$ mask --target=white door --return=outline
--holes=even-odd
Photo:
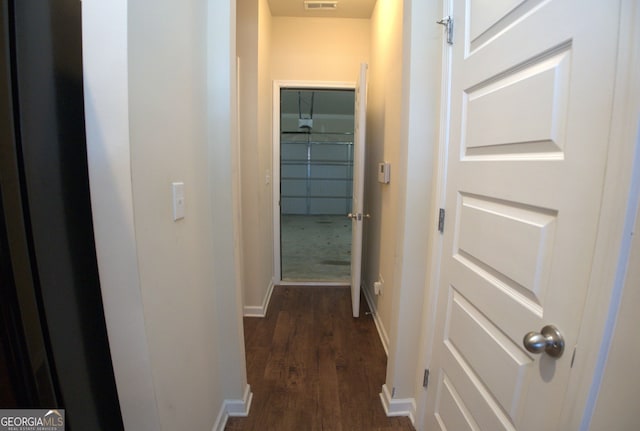
[[[618,1],[555,0],[543,1],[501,0],[497,1],[453,0],[454,44],[452,48],[449,149],[447,167],[446,218],[433,359],[431,366],[432,383],[427,396],[427,430],[561,430],[558,422],[566,395],[566,388],[590,275],[601,197],[610,121],[618,27]],[[546,352],[535,354],[524,349],[523,338],[530,330],[538,332],[546,325],[554,325],[565,338],[565,353],[557,359]]]
[[[363,204],[364,186],[365,144],[366,120],[366,86],[367,64],[362,63],[360,69],[360,74],[357,82],[355,94],[354,152],[353,161],[353,175],[352,208],[350,215],[352,222],[351,267],[351,292],[353,317],[359,317],[361,277],[362,251],[364,212]]]

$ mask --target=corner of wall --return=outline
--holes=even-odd
[[[386,355],[388,358],[389,352],[389,338],[386,330],[377,310],[376,305],[371,293],[370,289],[366,288],[361,289],[367,302],[373,317],[376,328]]]
[[[239,96],[239,104],[240,176],[240,193],[242,201],[242,210],[239,217],[243,239],[240,243],[243,250],[243,262],[240,271],[243,275],[243,287],[244,293],[243,306],[245,315],[258,315],[265,311],[265,296],[269,290],[269,283],[273,276],[272,194],[270,185],[272,177],[271,156],[271,78],[270,53],[270,33],[271,17],[267,0],[253,2],[245,2],[242,8],[238,7],[238,54],[243,60],[238,82]]]
[[[258,306],[244,305],[243,309],[244,311],[244,317],[265,317],[267,313],[271,297],[274,287],[273,281],[271,281],[267,287],[265,295],[262,304]]]
[[[247,417],[249,413],[252,404],[253,394],[250,389],[250,385],[246,384],[242,399],[227,399],[222,403],[215,422],[212,431],[224,431],[229,417]]]
[[[128,51],[127,29],[128,12],[126,0],[115,0],[108,2],[85,2],[82,8],[83,34],[83,70],[88,161],[93,219],[101,288],[110,349],[123,422],[127,429],[156,431],[160,426],[139,282],[132,196],[129,124]]]
[[[391,302],[386,309],[390,315],[387,319],[390,338],[386,386],[394,388],[394,394],[414,401],[419,395],[416,388],[416,376],[423,365],[425,346],[415,341],[423,339],[425,303],[428,275],[429,246],[434,229],[430,228],[434,215],[435,170],[427,168],[436,165],[435,152],[439,129],[439,110],[441,70],[439,60],[441,45],[436,33],[439,29],[423,25],[423,20],[435,20],[439,10],[439,5],[422,2],[405,2],[400,18],[401,33],[401,100],[391,107],[403,112],[397,124],[401,143],[395,156],[397,169],[394,207],[396,247],[392,264],[393,286]],[[415,412],[415,407],[404,410]]]
[[[404,416],[409,418],[414,426],[415,425],[416,407],[415,398],[405,398],[401,399],[393,398],[393,390],[390,392],[388,387],[385,383],[382,387],[382,391],[379,395],[384,410],[387,416],[390,417]]]

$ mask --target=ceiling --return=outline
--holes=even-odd
[[[298,116],[302,114],[304,118],[308,118],[308,116],[311,112],[311,95],[313,92],[313,115],[353,115],[354,111],[354,90],[309,90],[283,89],[281,92],[281,113],[285,115],[288,114],[294,114]]]
[[[272,17],[324,17],[369,19],[376,3],[376,0],[338,0],[337,8],[334,10],[312,10],[314,11],[305,10],[303,0],[268,0],[270,7]]]

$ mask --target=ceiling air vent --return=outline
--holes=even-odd
[[[308,0],[304,0],[304,6],[306,10],[333,10],[337,9],[338,1],[322,1]]]

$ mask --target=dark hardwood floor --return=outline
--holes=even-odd
[[[379,396],[386,372],[386,357],[371,316],[365,315],[366,303],[362,297],[360,318],[354,319],[351,315],[350,290],[343,288],[275,287],[267,315],[263,318],[244,318],[248,380],[253,393],[252,404],[248,418],[229,418],[225,430],[278,430],[407,431],[414,430],[408,418],[389,418],[385,415]]]

